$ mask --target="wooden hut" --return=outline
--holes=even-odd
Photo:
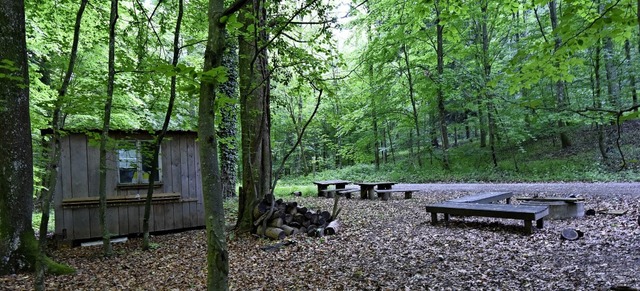
[[[88,133],[71,133],[61,137],[61,154],[58,166],[58,178],[54,196],[55,218],[55,235],[65,240],[81,240],[101,237],[99,217],[99,142],[90,136],[98,136],[97,131]],[[204,226],[204,213],[198,145],[196,141],[197,133],[188,131],[169,131],[163,141],[159,159],[159,169],[155,183],[150,218],[150,232],[192,228]],[[110,143],[107,159],[107,225],[112,236],[136,234],[142,233],[143,229],[144,203],[148,189],[149,169],[151,158],[148,153],[153,138],[148,132],[142,131],[127,132],[111,131],[109,136],[115,141]]]

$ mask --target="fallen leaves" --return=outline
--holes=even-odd
[[[640,206],[640,196],[586,196],[585,209],[620,209],[628,212],[619,216],[599,214],[578,219],[546,221],[544,228],[529,236],[522,234],[522,221],[476,217],[453,217],[448,228],[442,224],[430,226],[430,217],[424,210],[424,205],[463,196],[467,192],[420,192],[407,201],[397,196],[388,201],[350,199],[340,201],[342,229],[337,235],[312,239],[301,233],[287,238],[296,242],[266,253],[262,248],[276,242],[251,236],[236,236],[228,242],[230,266],[229,283],[233,290],[400,290],[433,289],[578,289],[591,290],[622,286],[640,288],[640,228],[636,222]],[[77,274],[47,278],[47,288],[54,290],[105,289],[182,290],[204,290],[206,281],[206,245],[203,229],[152,237],[158,248],[148,252],[140,251],[141,239],[132,239],[122,244],[114,244],[115,257],[101,258],[100,246],[57,250],[52,253],[53,258],[77,268]],[[33,289],[31,273],[0,277],[0,287],[10,289]],[[331,209],[333,199],[295,197],[296,201],[310,208]],[[560,240],[560,232],[568,227],[584,231],[584,236],[574,241]]]

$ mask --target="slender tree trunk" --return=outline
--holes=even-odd
[[[600,69],[601,55],[601,48],[600,41],[598,41],[595,49],[594,64],[594,99],[593,104],[595,108],[601,108],[602,104],[601,81]],[[607,151],[607,145],[603,122],[600,118],[596,123],[598,134],[597,138],[598,140],[598,148],[600,152],[602,158],[605,162],[608,158]]]
[[[556,101],[558,110],[562,112],[566,109],[567,103],[565,99],[565,82],[562,80],[558,80],[555,85],[555,89]],[[557,123],[560,131],[560,139],[562,148],[566,148],[571,146],[571,142],[566,132],[564,131],[565,123],[561,118]],[[556,11],[556,1],[550,1],[548,5],[552,28],[554,31],[554,35],[556,29],[558,25],[558,19]],[[556,51],[562,46],[562,40],[557,34],[555,37],[555,44],[554,51]],[[556,61],[554,65],[557,69],[560,66],[559,61]]]
[[[218,136],[222,142],[220,142],[221,179],[224,198],[236,197],[237,170],[238,154],[237,129],[238,106],[233,103],[226,103],[220,107],[221,117],[221,122],[218,132]],[[225,36],[228,44],[223,57],[223,64],[227,70],[228,81],[220,85],[220,92],[230,99],[238,100],[238,64],[237,39],[232,39],[227,33]]]
[[[486,100],[487,112],[487,117],[489,133],[489,143],[493,165],[494,167],[498,166],[496,150],[496,125],[494,115],[495,107],[490,90],[489,84],[491,77],[491,65],[489,51],[489,38],[487,25],[488,21],[487,11],[488,9],[488,0],[483,0],[480,5],[481,5],[482,18],[480,22],[479,32],[481,36],[481,40],[482,50],[479,58],[482,66],[483,76],[483,87],[480,95],[483,100]]]
[[[159,156],[162,142],[168,129],[176,97],[176,90],[177,76],[173,75],[170,82],[170,92],[169,101],[162,129],[154,141],[153,148],[152,163],[151,161],[146,199],[145,204],[143,222],[143,244],[142,248],[147,251],[150,247],[149,224],[154,185],[158,168]],[[181,25],[183,14],[183,0],[178,0],[178,12],[174,34],[173,48],[172,67],[176,68],[179,60],[180,52],[179,42]]]
[[[50,215],[50,211],[53,195],[57,182],[58,165],[60,157],[60,131],[63,127],[63,118],[61,118],[61,111],[62,103],[67,91],[72,75],[77,57],[78,47],[82,17],[87,4],[88,0],[82,0],[76,16],[72,46],[70,54],[68,67],[59,90],[52,117],[51,125],[52,133],[48,142],[45,146],[48,156],[43,181],[46,185],[41,193],[41,199],[43,204],[41,208],[42,216],[39,231],[39,249],[41,255],[45,253]],[[45,277],[46,267],[43,263],[45,259],[36,260],[36,275],[34,284],[36,290],[45,290]]]
[[[380,167],[380,148],[378,128],[377,111],[376,91],[374,87],[373,65],[369,64],[368,70],[369,78],[369,86],[371,105],[371,113],[373,134],[374,144],[374,149],[373,147],[375,167],[377,171]],[[369,37],[369,38],[371,42],[371,37]]]
[[[444,26],[441,24],[440,16],[441,12],[439,7],[440,1],[435,0],[437,18],[436,22],[437,36],[437,74],[438,79],[437,88],[437,104],[439,116],[440,128],[442,143],[442,165],[445,170],[450,170],[450,163],[448,155],[449,142],[448,135],[446,117],[447,114],[444,99],[444,90],[442,82],[444,81],[444,60],[443,37]]]
[[[99,220],[102,231],[103,249],[103,255],[107,257],[112,255],[112,249],[110,241],[110,234],[108,229],[108,225],[106,217],[107,213],[106,194],[107,154],[107,143],[109,138],[110,120],[113,99],[115,72],[115,32],[118,15],[118,0],[111,0],[111,6],[109,30],[108,74],[107,89],[107,98],[105,102],[102,132],[100,142],[100,164],[99,195]]]
[[[611,38],[608,37],[604,39],[605,63],[605,67],[607,82],[607,91],[609,99],[610,104],[615,108],[620,108],[620,89],[618,81],[618,74],[615,66],[613,42]]]
[[[387,130],[388,145],[389,145],[392,163],[396,164],[395,163],[396,161],[395,158],[395,154],[394,145],[392,137],[392,131],[388,121],[385,121],[386,126]]]
[[[638,45],[637,50],[638,48],[638,55],[640,55],[640,0],[637,0],[637,4],[636,6],[637,10],[636,11],[636,15],[638,27],[637,37]],[[638,104],[636,99],[636,102],[634,102],[634,106]],[[637,107],[634,111],[638,111]]]
[[[417,151],[417,156],[418,166],[422,167],[421,133],[418,113],[414,87],[409,58],[406,45],[403,43],[402,48],[406,70],[407,70],[406,74],[409,86],[409,95],[412,106],[412,114],[416,133],[417,143],[416,141]]]
[[[637,87],[635,75],[635,68],[632,63],[631,54],[631,47],[629,39],[628,39],[626,40],[625,41],[625,49],[626,65],[627,71],[629,75],[629,84],[631,92],[632,102],[632,106],[637,106],[638,102]]]
[[[485,105],[482,99],[482,95],[478,93],[477,104],[478,109],[477,111],[479,122],[479,126],[480,143],[480,147],[483,148],[487,146],[487,132],[485,124],[487,124],[486,120],[488,119],[485,117],[484,110],[482,109]]]

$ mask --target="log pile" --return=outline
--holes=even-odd
[[[300,205],[296,202],[286,202],[281,199],[275,200],[272,195],[267,195],[259,204],[255,206],[253,211],[254,223],[254,230],[257,235],[264,236],[274,239],[282,239],[288,236],[300,233],[304,233],[309,236],[317,237],[336,234],[340,228],[340,222],[334,218],[339,212],[334,211],[334,217],[329,211],[314,211]]]

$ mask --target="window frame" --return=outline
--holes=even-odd
[[[148,185],[150,173],[149,171],[144,171],[145,167],[145,156],[144,147],[148,146],[149,148],[153,148],[153,140],[127,140],[119,143],[116,151],[117,161],[117,185],[126,187],[127,186]],[[162,148],[161,147],[158,158],[157,173],[157,177],[153,184],[161,185],[163,181],[162,154]],[[123,180],[123,170],[129,170],[131,178]],[[122,155],[126,153],[126,157]],[[148,155],[151,156],[153,152]]]

